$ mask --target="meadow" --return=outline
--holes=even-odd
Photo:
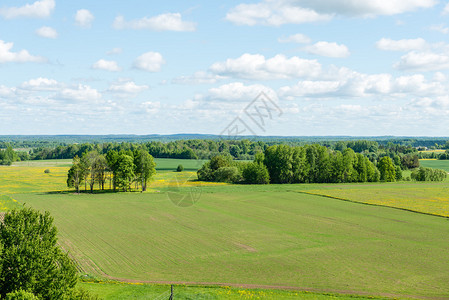
[[[101,283],[84,282],[82,285],[108,299],[116,299],[157,297],[166,291],[168,283],[182,284],[176,287],[180,299],[286,299],[293,298],[316,299],[337,297],[346,298],[345,294],[391,297],[449,298],[449,262],[449,230],[448,215],[448,183],[420,183],[410,182],[363,184],[326,184],[250,186],[244,185],[208,184],[194,181],[196,164],[192,161],[166,160],[158,162],[158,172],[147,193],[119,193],[75,194],[66,190],[64,173],[68,169],[67,162],[41,162],[46,165],[20,163],[13,167],[0,167],[0,194],[9,194],[0,198],[13,207],[22,203],[51,212],[59,229],[60,243],[76,260],[82,272],[99,279]],[[183,164],[187,172],[173,172],[179,163]],[[396,209],[402,208],[438,215],[434,216]],[[183,206],[179,199],[189,198],[196,199]],[[52,171],[48,174],[43,172],[46,167]],[[17,178],[8,178],[13,173]]]

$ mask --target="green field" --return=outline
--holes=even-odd
[[[149,193],[126,193],[74,194],[66,191],[64,172],[69,167],[61,165],[71,162],[48,162],[0,168],[0,193],[12,196],[0,198],[9,209],[18,205],[14,200],[52,213],[60,233],[60,243],[75,259],[83,272],[104,280],[135,281],[149,284],[128,284],[117,282],[81,283],[87,288],[109,299],[144,298],[156,297],[165,291],[168,283],[189,284],[178,286],[178,299],[288,299],[294,297],[312,299],[333,297],[322,293],[367,295],[388,297],[449,298],[449,222],[447,218],[410,212],[389,207],[402,208],[444,216],[449,214],[449,183],[417,183],[411,182],[364,184],[328,184],[256,186],[209,184],[189,180],[196,179],[192,161],[158,160],[159,170]],[[180,205],[178,199],[195,195],[194,205]],[[191,170],[180,174],[173,171],[180,163]],[[204,285],[232,286],[232,288],[205,287]],[[49,174],[42,173],[45,167],[53,171]],[[173,182],[181,183],[173,189]],[[13,173],[17,178],[8,178]]]
[[[420,160],[420,166],[433,168],[442,169],[448,172],[449,172],[449,160]]]

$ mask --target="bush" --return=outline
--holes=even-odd
[[[181,164],[179,164],[176,171],[178,172],[182,172],[184,169],[183,165]]]
[[[447,176],[447,175],[446,171],[439,169],[435,169],[423,167],[419,167],[421,168],[416,169],[412,172],[411,177],[412,180],[421,181],[443,181]]]
[[[241,174],[238,169],[237,167],[222,167],[220,168],[214,172],[214,177],[215,181],[220,182],[234,183],[239,182],[242,178],[241,179]]]
[[[77,280],[77,272],[74,264],[67,254],[60,249],[57,243],[57,230],[53,223],[53,219],[48,212],[42,213],[31,208],[24,208],[20,210],[12,210],[5,215],[3,223],[0,223],[0,242],[2,249],[0,256],[0,296],[4,297],[8,294],[24,290],[32,293],[41,299],[62,299],[75,287]]]
[[[268,184],[270,181],[269,175],[267,167],[264,164],[260,163],[252,162],[245,165],[242,172],[243,180],[245,183],[252,184]]]
[[[38,300],[39,298],[34,295],[34,294],[20,289],[20,290],[15,291],[7,294],[6,296],[6,300]]]
[[[51,172],[50,171],[49,169],[45,169],[44,172],[45,173],[47,174]]]

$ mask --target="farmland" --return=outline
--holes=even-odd
[[[252,186],[194,182],[196,161],[158,160],[158,172],[147,193],[122,193],[74,194],[66,192],[65,177],[70,161],[19,163],[15,166],[0,168],[0,191],[10,196],[0,198],[9,209],[20,203],[51,212],[60,231],[60,243],[75,259],[83,272],[105,280],[113,279],[157,284],[129,285],[113,283],[82,283],[89,289],[113,300],[130,294],[157,294],[167,289],[166,282],[187,283],[201,286],[179,289],[184,298],[243,298],[245,294],[262,297],[260,293],[274,293],[272,298],[309,297],[318,298],[324,295],[271,290],[243,289],[238,287],[274,287],[322,293],[352,294],[382,296],[449,297],[449,253],[447,249],[449,230],[447,218],[421,214],[390,208],[397,207],[444,216],[448,215],[448,183],[415,183],[411,182],[364,184],[326,184]],[[192,194],[192,187],[202,190],[195,205],[185,207],[174,205],[173,198]],[[200,285],[216,284],[233,287],[210,289]],[[188,172],[177,173],[173,171],[180,162]],[[174,196],[171,183],[179,183]],[[356,202],[370,203],[380,206],[364,205]],[[48,167],[50,174],[43,173]]]

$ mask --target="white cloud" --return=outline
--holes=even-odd
[[[405,51],[418,50],[422,50],[428,47],[427,42],[423,39],[422,38],[410,39],[392,40],[392,39],[383,38],[377,42],[376,43],[376,47],[381,50],[394,51]]]
[[[449,14],[449,3],[447,3],[443,10],[442,14],[445,15]]]
[[[279,26],[285,24],[298,24],[322,21],[326,21],[331,19],[331,15],[326,15],[320,14],[311,9],[296,6],[290,1],[278,1],[266,0],[261,2],[253,4],[240,4],[229,11],[226,16],[226,19],[231,22],[238,25],[247,25],[252,26],[262,24],[260,25]]]
[[[60,86],[60,84],[56,81],[57,80],[40,77],[35,79],[29,79],[31,80],[25,82],[20,86],[22,89],[36,91],[53,91],[57,90]]]
[[[90,28],[92,23],[93,22],[95,18],[94,16],[89,10],[85,9],[81,9],[77,11],[75,17],[75,23],[79,26],[85,28]]]
[[[7,43],[1,40],[0,41],[0,63],[13,62],[18,62],[22,63],[27,62],[45,62],[46,60],[45,58],[38,56],[34,56],[30,54],[27,50],[22,50],[18,52],[11,52],[11,48],[12,49],[14,44],[12,43]]]
[[[407,1],[401,0],[391,0],[387,1],[381,0],[372,0],[356,1],[352,0],[348,1],[336,0],[294,0],[293,2],[298,6],[309,8],[321,13],[330,14],[335,14],[347,16],[366,17],[373,17],[381,15],[394,15],[416,10],[422,8],[431,8],[439,2],[435,0],[411,0]]]
[[[285,38],[283,37],[278,39],[279,42],[282,43],[287,43],[291,42],[296,43],[307,44],[311,42],[311,39],[307,36],[303,34],[295,34]]]
[[[145,17],[140,19],[126,21],[123,16],[117,16],[112,24],[115,29],[144,29],[156,31],[195,31],[196,27],[195,23],[182,20],[182,17],[180,13],[167,13],[163,14],[149,18]]]
[[[255,98],[263,91],[270,99],[277,100],[277,94],[270,88],[266,86],[260,84],[246,85],[240,82],[234,82],[228,84],[222,85],[216,88],[209,89],[208,94],[206,98],[209,100],[228,101],[247,101],[248,103]]]
[[[438,25],[433,25],[429,27],[430,30],[439,32],[444,34],[448,34],[449,32],[449,28],[443,25],[444,24],[440,24]]]
[[[58,34],[56,30],[52,28],[47,26],[44,26],[36,30],[36,34],[42,37],[47,38],[56,39],[58,36]]]
[[[172,83],[179,84],[211,84],[215,83],[220,80],[225,79],[226,77],[202,71],[198,71],[193,74],[194,75],[188,76],[181,76],[176,78],[172,80]]]
[[[328,57],[341,58],[348,57],[350,54],[349,49],[345,45],[332,42],[321,41],[309,46],[305,46],[304,50],[312,54]]]
[[[113,55],[120,54],[124,51],[123,50],[122,48],[114,48],[109,51],[105,53],[108,55]]]
[[[337,15],[356,17],[373,17],[381,15],[394,15],[422,8],[430,8],[436,4],[437,0],[413,0],[409,1],[399,0],[391,0],[387,2],[383,0],[368,0],[360,1],[350,0],[346,1],[338,0],[264,0],[260,2],[249,4],[240,4],[230,10],[226,16],[227,20],[238,25],[264,25],[279,26],[285,24],[297,24],[329,20]]]
[[[401,57],[399,62],[393,65],[396,69],[408,71],[435,71],[449,69],[449,54],[443,53],[423,52],[419,52],[413,51],[406,54]]]
[[[109,71],[114,72],[121,71],[121,69],[115,61],[110,61],[102,59],[100,59],[92,65],[92,69],[96,69]]]
[[[0,97],[3,98],[12,98],[14,95],[16,90],[15,88],[11,88],[3,85],[0,85]]]
[[[65,88],[60,91],[55,97],[58,98],[71,101],[96,101],[101,99],[102,97],[101,93],[100,93],[95,89],[89,86],[80,84],[78,86],[70,88]]]
[[[158,112],[161,107],[161,103],[160,102],[156,102],[149,101],[141,103],[140,108],[146,113],[154,113]]]
[[[210,69],[213,73],[224,76],[231,76],[249,79],[280,79],[300,77],[311,77],[318,76],[321,72],[321,64],[314,60],[302,59],[296,56],[288,58],[283,55],[277,55],[267,60],[263,55],[257,54],[244,54],[237,59],[228,59],[224,62],[218,62],[213,64]]]
[[[45,18],[50,16],[55,7],[55,0],[40,0],[42,1],[37,1],[31,4],[27,4],[23,6],[19,7],[12,7],[0,8],[0,15],[6,19],[10,19],[22,17],[27,18]]]
[[[125,82],[120,82],[112,84],[108,89],[109,93],[110,92],[121,94],[137,94],[149,88],[149,86],[145,85],[140,85],[142,86],[137,85],[132,81],[127,81]]]
[[[136,59],[134,63],[135,68],[151,72],[159,72],[161,69],[162,64],[165,64],[165,61],[160,53],[156,52],[148,52],[143,54]]]

